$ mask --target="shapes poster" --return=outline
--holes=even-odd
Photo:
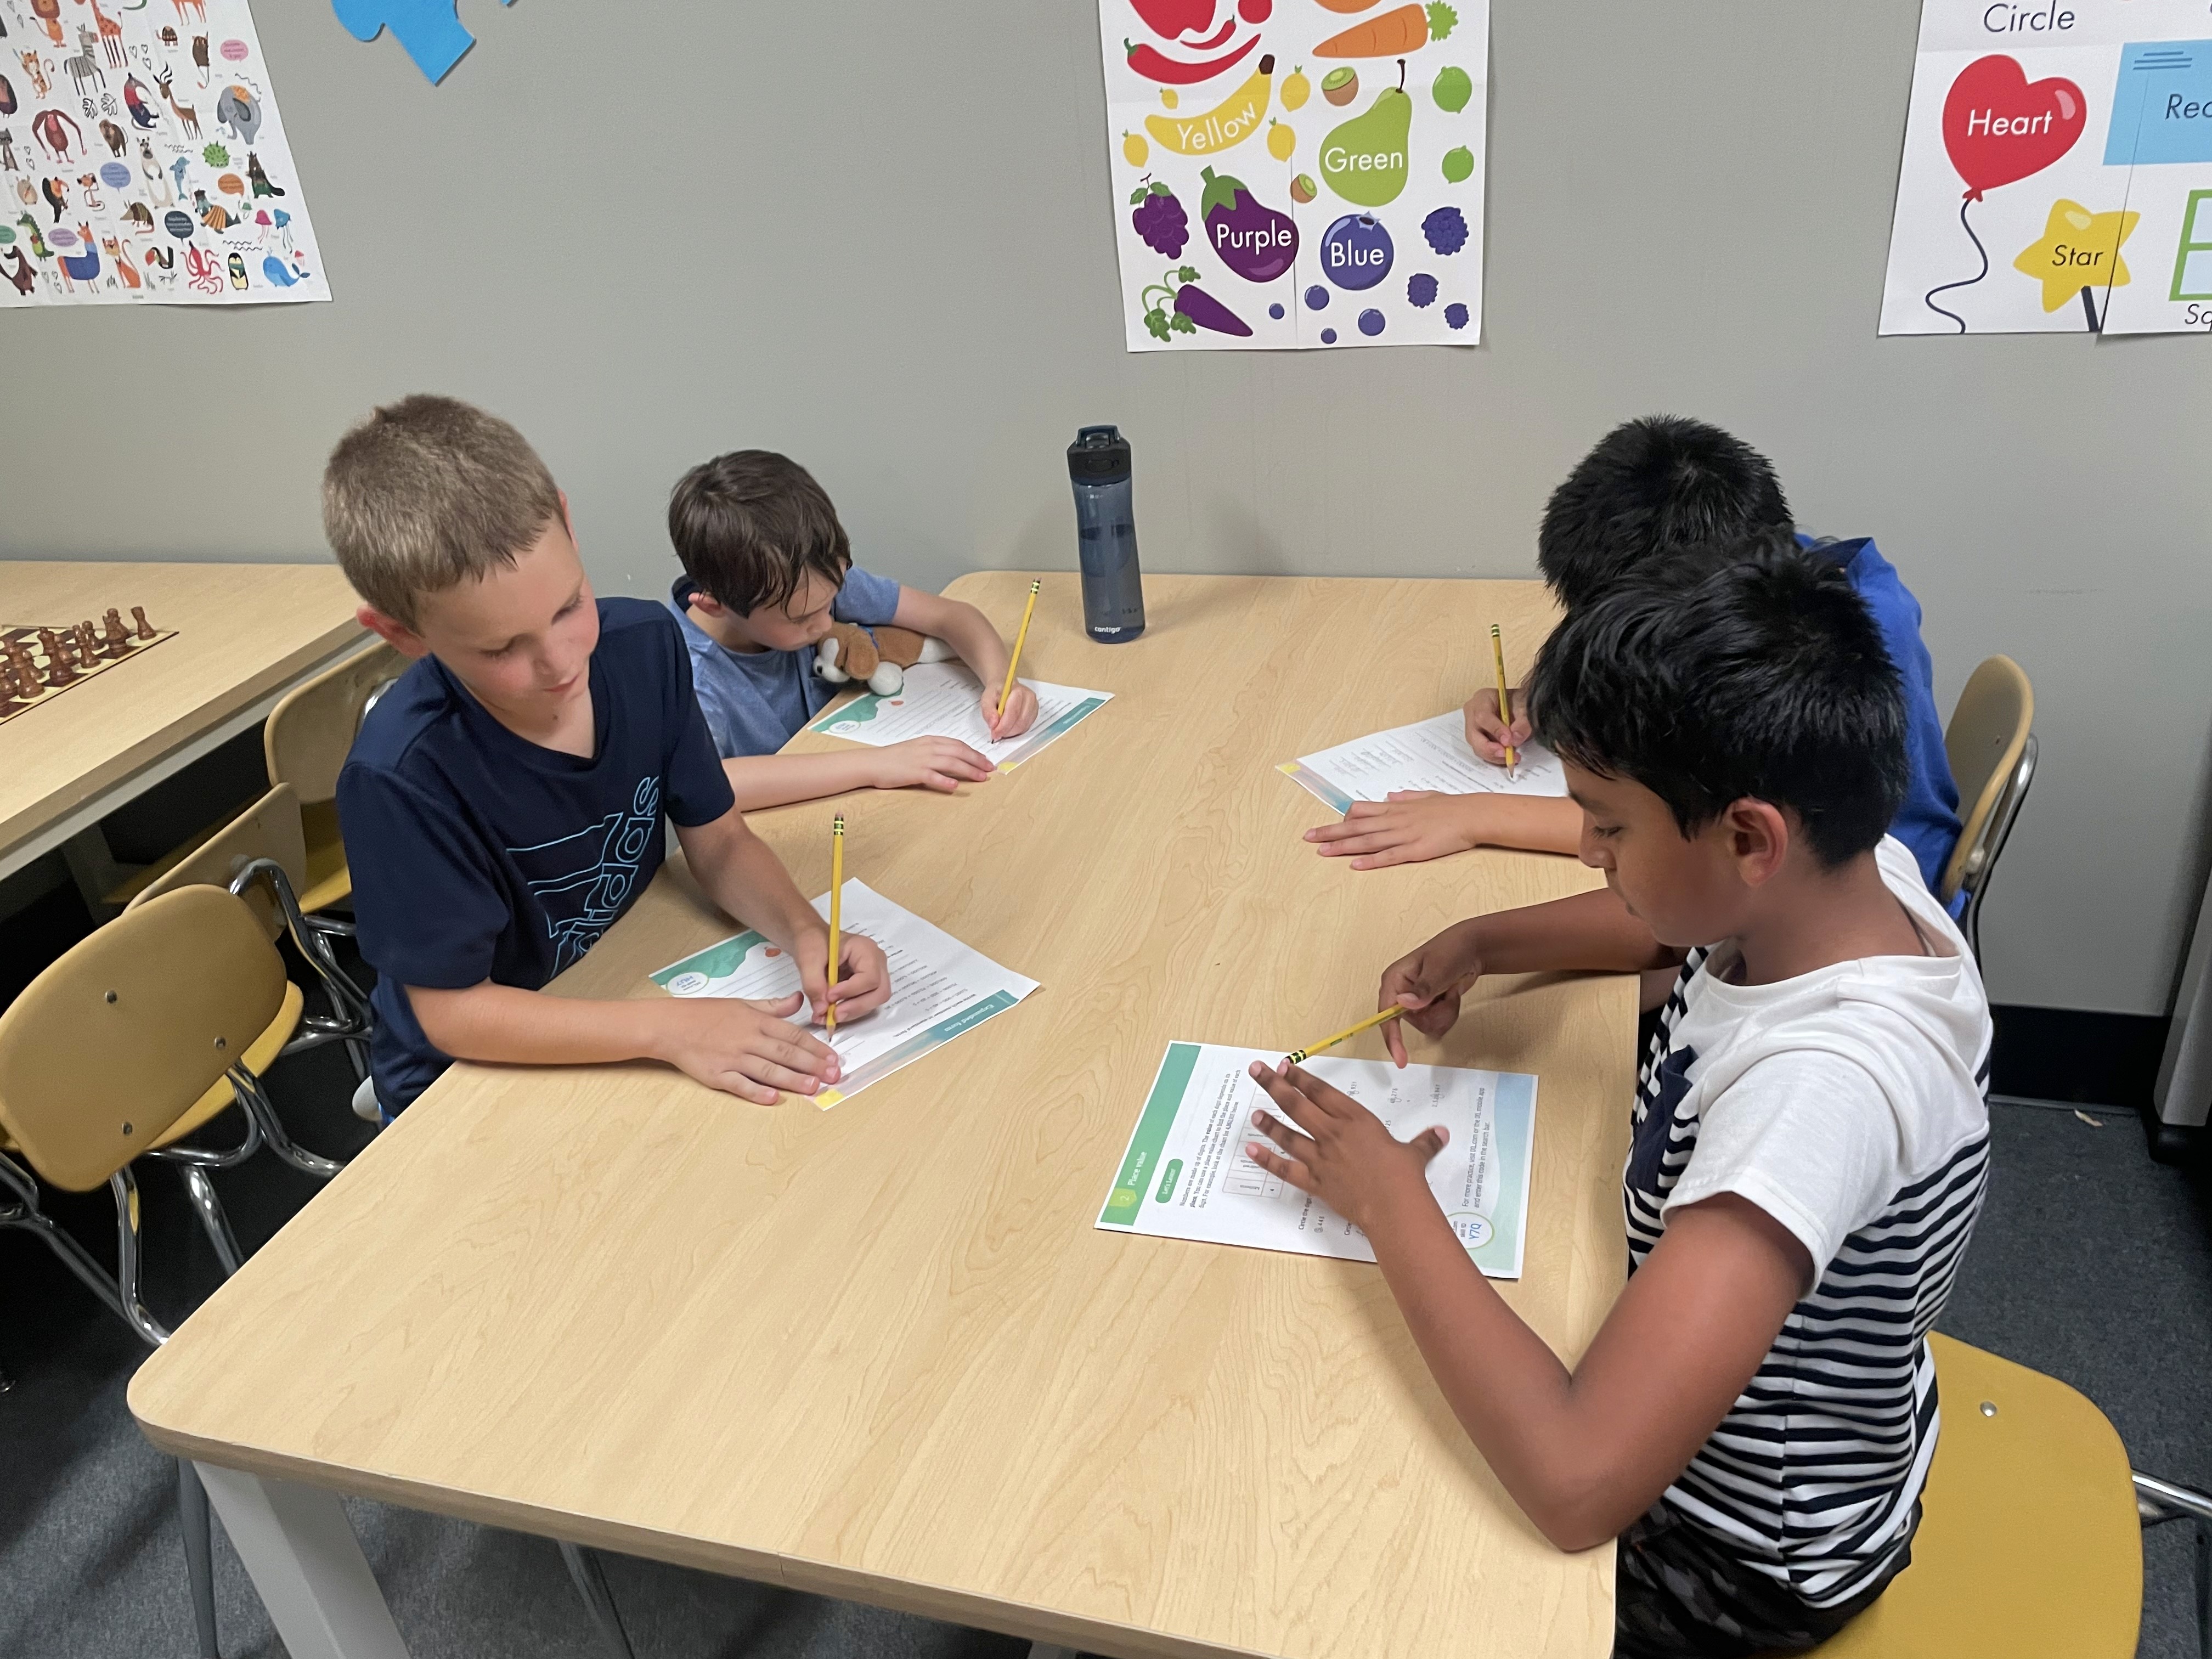
[[[246,0],[0,0],[0,306],[168,303],[211,305],[329,299],[329,289]]]
[[[1099,0],[1112,192],[1126,337],[1132,352],[1477,343],[1481,330],[1488,0]]]
[[[1884,334],[2029,332],[2126,333],[2212,331],[2212,7],[2195,0],[1924,0],[1879,331]]]

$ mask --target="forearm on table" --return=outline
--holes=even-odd
[[[1485,974],[1571,971],[1634,972],[1680,963],[1681,953],[1660,944],[1609,888],[1559,900],[1492,913],[1457,924]]]
[[[722,762],[739,811],[749,811],[875,787],[875,750],[869,749],[830,753],[739,757]]]
[[[1579,849],[1583,816],[1580,809],[1566,798],[1504,794],[1477,794],[1462,798],[1466,803],[1464,813],[1468,837],[1474,844],[1574,855]]]
[[[969,603],[903,589],[896,623],[944,640],[964,664],[988,686],[1002,679],[1009,661],[1009,647],[990,620],[979,610]]]
[[[793,949],[803,933],[827,930],[820,917],[799,890],[781,861],[744,823],[735,810],[712,824],[677,830],[691,873],[703,893],[724,912],[787,951]]]
[[[664,1057],[659,1010],[668,1005],[654,1000],[606,1001],[562,998],[488,981],[462,990],[407,987],[409,1000],[425,1035],[438,1049],[453,1058],[493,1063],[590,1064]]]

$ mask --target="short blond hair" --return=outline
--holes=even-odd
[[[416,394],[379,409],[344,435],[331,453],[322,482],[325,535],[352,586],[370,606],[411,629],[416,624],[422,598],[512,564],[563,512],[558,490],[543,461],[513,424],[465,402],[440,395]]]

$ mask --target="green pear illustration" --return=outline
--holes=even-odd
[[[1400,59],[1400,85],[1382,90],[1368,110],[1334,129],[1324,140],[1318,153],[1319,169],[1328,185],[1346,202],[1371,209],[1395,201],[1407,183],[1408,142],[1413,101],[1404,89],[1405,62]]]

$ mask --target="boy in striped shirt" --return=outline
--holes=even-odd
[[[1466,990],[1486,972],[1680,969],[1639,1081],[1623,1191],[1631,1278],[1588,1352],[1571,1370],[1513,1313],[1471,1263],[1422,1179],[1442,1131],[1401,1145],[1373,1115],[1297,1067],[1254,1072],[1289,1122],[1255,1113],[1254,1159],[1362,1225],[1425,1357],[1462,1425],[1522,1508],[1560,1548],[1579,1551],[1617,1537],[1620,1659],[1804,1650],[1835,1633],[1905,1567],[1937,1429],[1936,1378],[1925,1339],[1946,1299],[1986,1187],[1988,1009],[1976,965],[1903,844],[1886,834],[1905,784],[1905,711],[1881,635],[1842,572],[1774,537],[1762,545],[1685,555],[1574,611],[1544,647],[1530,688],[1538,725],[1561,755],[1583,820],[1579,856],[1606,873],[1608,891],[1460,922],[1387,969],[1380,997],[1432,1039],[1451,1028]],[[1403,1065],[1401,1025],[1383,1028]]]

